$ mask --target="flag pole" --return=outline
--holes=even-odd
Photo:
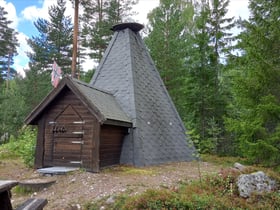
[[[76,78],[77,77],[76,73],[77,57],[77,47],[78,31],[78,16],[79,4],[79,0],[75,0],[74,17],[74,24],[73,41],[73,50],[72,57],[71,74],[72,78]]]

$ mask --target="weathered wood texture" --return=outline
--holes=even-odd
[[[102,167],[119,164],[120,162],[120,156],[124,137],[127,132],[127,128],[116,126],[108,125],[104,125],[101,127],[100,146],[100,151],[99,149],[100,155],[100,167]]]
[[[40,123],[38,133],[37,148],[40,152],[37,152],[35,162],[37,166],[40,166],[40,160],[43,154],[43,167],[52,166],[77,166],[85,168],[90,171],[98,171],[98,158],[92,153],[98,153],[98,147],[96,147],[99,141],[99,127],[100,125],[96,118],[91,114],[85,106],[69,89],[64,89],[59,95],[44,112],[42,118],[44,118],[44,127]],[[44,152],[42,153],[38,147],[43,147]]]
[[[39,127],[37,134],[37,141],[36,145],[35,156],[34,167],[37,168],[42,168],[44,165],[44,140],[45,122],[45,118],[43,117],[39,119],[38,124],[38,129]]]
[[[15,209],[18,210],[43,210],[44,206],[47,205],[48,202],[47,199],[36,199],[33,198],[29,199],[20,206],[17,208]]]
[[[119,126],[109,125],[101,125],[96,116],[92,114],[87,107],[70,89],[66,88],[60,92],[58,96],[50,104],[44,111],[38,121],[39,127],[36,149],[35,167],[39,168],[53,166],[68,166],[81,167],[86,169],[89,171],[98,172],[100,167],[119,164],[122,147],[123,139],[127,131],[127,128]]]
[[[11,197],[11,189],[18,184],[18,182],[13,180],[0,180],[0,209],[3,210],[12,210]]]

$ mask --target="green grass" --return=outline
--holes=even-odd
[[[117,173],[131,175],[153,175],[157,173],[156,171],[152,169],[147,167],[143,168],[137,168],[132,166],[120,165],[119,166],[109,167],[105,169],[103,169],[104,172],[109,173]]]
[[[189,209],[193,210],[206,209],[225,210],[223,209],[239,210],[244,209],[248,210],[263,209],[280,209],[280,196],[279,192],[268,193],[261,195],[253,195],[248,199],[246,199],[239,197],[237,187],[235,183],[240,173],[230,169],[234,162],[238,162],[242,163],[245,161],[239,158],[210,156],[211,155],[204,155],[202,160],[224,166],[224,168],[219,174],[203,176],[201,180],[189,181],[185,181],[178,182],[178,186],[170,188],[150,189],[138,195],[131,196],[127,193],[124,193],[116,197],[116,201],[112,204],[106,204],[106,198],[93,203],[88,203],[85,205],[85,209],[90,210],[100,209],[101,205],[107,209],[127,209],[125,210],[146,209],[154,210],[163,209]],[[273,169],[253,166],[248,166],[246,172],[249,173],[256,171],[261,170],[279,182],[280,181],[280,177],[279,173],[274,171]],[[125,171],[128,169],[121,169]],[[136,170],[135,172],[140,172]]]
[[[25,196],[27,195],[30,195],[35,192],[35,191],[29,188],[24,187],[20,186],[16,186],[13,190],[13,193],[17,193],[15,194]]]
[[[12,136],[10,137],[9,142],[4,144],[0,145],[0,158],[1,160],[6,159],[12,159],[21,158],[27,166],[32,167],[34,163],[35,147],[36,134],[37,132],[30,127],[26,127],[21,130],[20,135],[16,138]]]
[[[228,156],[224,157],[216,156],[217,155],[202,154],[201,157],[202,161],[209,162],[219,165],[223,166],[224,167],[229,167],[233,166],[234,163],[238,162],[242,164],[246,164],[246,159],[238,157],[234,157]]]

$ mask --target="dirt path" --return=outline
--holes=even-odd
[[[13,205],[15,206],[21,203],[29,197],[46,198],[48,199],[48,204],[44,209],[46,210],[81,209],[84,204],[106,196],[110,196],[118,194],[122,192],[133,195],[144,191],[150,188],[156,188],[176,186],[181,181],[187,181],[199,178],[198,164],[195,162],[183,162],[179,163],[166,164],[158,166],[139,168],[120,166],[110,168],[102,170],[100,173],[91,173],[80,170],[66,175],[53,176],[52,178],[56,179],[56,183],[51,186],[40,191],[32,194],[23,195],[13,191]],[[48,179],[51,177],[43,177],[35,171],[25,168],[22,164],[17,161],[13,161],[8,163],[0,161],[0,179],[11,179],[22,180],[36,178]],[[203,161],[200,165],[201,174],[217,173],[220,169],[220,167]]]

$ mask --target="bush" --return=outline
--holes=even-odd
[[[122,207],[124,209],[148,209],[152,210],[163,209],[189,209],[190,205],[189,203],[181,199],[180,198],[177,193],[174,192],[166,189],[161,189],[163,190],[148,190],[142,194],[138,196],[135,196],[130,199],[127,200]]]
[[[222,209],[234,210],[249,209],[247,210],[260,209],[279,209],[280,203],[280,195],[278,191],[269,193],[252,195],[249,199],[245,199],[239,196],[238,189],[236,183],[237,179],[241,172],[227,167],[219,172],[219,174],[207,175],[202,177],[201,181],[197,180],[187,181],[178,183],[178,186],[170,188],[152,189],[148,190],[143,193],[133,196],[126,194],[122,194],[118,196],[113,204],[106,204],[106,199],[97,203],[88,204],[87,209],[93,210],[98,209],[102,206],[107,209],[124,209],[128,210],[145,209],[153,210],[162,209],[188,209],[192,210],[207,209],[224,210]],[[273,177],[278,181],[279,179],[279,173],[271,171],[269,175]],[[248,167],[244,173],[250,173],[259,169],[252,167]]]
[[[30,127],[24,127],[20,132],[19,136],[16,138],[13,136],[10,137],[9,142],[5,144],[0,147],[1,148],[0,155],[1,159],[8,158],[17,158],[17,157],[21,158],[28,167],[32,167],[34,163],[35,152],[35,148],[36,136],[37,132],[36,129],[34,129]]]

